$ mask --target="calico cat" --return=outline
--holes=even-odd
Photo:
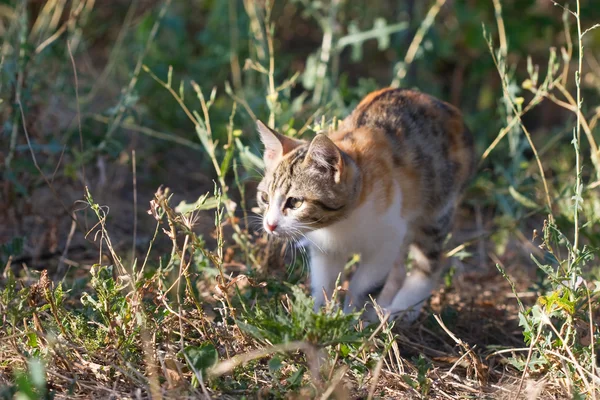
[[[332,294],[336,282],[351,254],[361,253],[361,263],[351,278],[345,301],[345,311],[361,308],[377,293],[376,301],[393,318],[411,322],[419,315],[422,305],[430,295],[441,268],[443,243],[451,228],[454,213],[461,194],[474,170],[473,138],[456,107],[430,96],[413,90],[388,88],[368,94],[332,135],[318,134],[309,142],[294,139],[281,135],[258,121],[257,125],[264,147],[265,176],[258,186],[258,202],[263,214],[263,227],[271,235],[282,237],[305,237],[309,243],[311,260],[310,268],[312,293],[316,309],[320,308]],[[413,259],[413,266],[409,275],[405,266],[409,248]],[[374,319],[373,308],[367,308],[367,319]]]

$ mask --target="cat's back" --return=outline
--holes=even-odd
[[[430,95],[415,90],[400,88],[386,88],[370,93],[358,104],[349,118],[352,124],[357,127],[367,125],[388,124],[399,123],[398,118],[402,118],[402,123],[408,122],[409,118],[418,123],[422,117],[429,118],[438,121],[457,119],[462,120],[461,112],[452,105],[451,105]]]
[[[473,137],[464,123],[461,112],[454,106],[434,97],[414,90],[387,88],[370,93],[360,102],[346,122],[354,129],[362,127],[376,128],[385,132],[388,139],[395,145],[400,145],[404,148],[409,148],[417,153],[440,152],[436,155],[448,158],[461,154],[461,162],[468,164],[473,160]]]
[[[419,201],[425,200],[433,209],[442,205],[444,196],[454,193],[459,193],[466,185],[474,169],[474,159],[473,138],[457,108],[432,96],[414,90],[386,88],[367,95],[344,122],[343,129],[349,132],[359,132],[363,135],[373,136],[365,139],[371,141],[375,144],[383,142],[387,150],[383,156],[390,158],[394,169],[402,172],[402,177],[410,176],[414,179],[413,190],[418,187],[420,192]]]

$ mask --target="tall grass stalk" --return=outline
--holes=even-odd
[[[580,1],[576,0],[576,12],[575,16],[576,20],[578,37],[578,68],[575,74],[575,81],[577,93],[577,123],[576,121],[574,144],[576,156],[576,182],[574,200],[574,230],[573,253],[571,259],[575,260],[577,256],[579,244],[579,216],[580,204],[583,200],[581,196],[583,188],[581,178],[581,159],[579,150],[581,141],[581,108],[582,104],[581,91],[581,77],[583,58],[583,51],[582,36],[580,14]]]
[[[505,68],[503,68],[504,62],[505,62],[501,51],[497,55],[494,49],[491,37],[487,37],[486,39],[495,65],[501,78],[504,98],[509,105],[514,117],[518,120],[519,125],[526,137],[535,158],[542,181],[546,203],[550,219],[554,220],[552,208],[552,203],[550,195],[550,190],[547,182],[543,165],[529,131],[525,126],[521,118],[521,113],[518,106],[515,103],[515,99],[512,98],[509,91],[509,83]]]
[[[243,1],[246,17],[238,0],[204,3],[201,18],[189,19],[188,6],[164,0],[143,16],[139,0],[121,6],[124,15],[109,22],[94,18],[109,10],[96,0],[48,0],[40,2],[10,0],[0,7],[0,29],[6,37],[0,56],[2,100],[0,107],[5,123],[7,181],[1,183],[0,202],[28,223],[28,206],[51,196],[61,203],[56,212],[73,218],[67,240],[57,239],[61,264],[76,265],[56,286],[48,279],[55,257],[36,259],[29,239],[53,241],[52,235],[32,229],[0,247],[0,333],[0,369],[0,398],[47,398],[64,396],[182,398],[240,397],[367,398],[509,396],[519,399],[530,383],[545,384],[539,397],[596,399],[600,382],[597,366],[599,281],[585,281],[597,273],[594,248],[600,241],[593,219],[600,201],[587,177],[600,170],[594,134],[600,114],[590,103],[594,96],[585,79],[587,34],[600,25],[587,26],[586,3],[577,1],[575,12],[565,9],[562,21],[547,21],[555,38],[564,24],[565,49],[550,48],[543,77],[534,62],[551,44],[516,39],[505,18],[520,9],[499,0],[460,10],[464,15],[444,12],[445,0],[431,0],[423,9],[426,13],[407,49],[393,49],[392,35],[408,27],[394,16],[364,10],[354,2],[302,0],[286,3]],[[307,130],[331,132],[346,108],[392,74],[394,85],[432,88],[423,78],[451,79],[452,91],[469,97],[460,107],[479,133],[477,145],[490,144],[480,160],[492,165],[479,173],[467,195],[468,207],[461,208],[460,231],[451,241],[463,242],[446,254],[469,269],[493,259],[501,273],[490,278],[488,271],[446,277],[446,287],[436,292],[421,318],[409,330],[393,326],[376,306],[380,324],[366,325],[358,313],[344,314],[336,304],[344,290],[336,290],[326,307],[315,314],[300,271],[286,272],[286,260],[264,273],[265,238],[256,235],[247,223],[253,187],[245,181],[262,167],[258,138],[243,133],[259,117],[288,136],[301,137]],[[155,147],[119,137],[123,128],[200,152],[209,171],[196,164],[189,170],[177,170],[182,184],[198,185],[197,174],[214,177],[214,186],[195,202],[172,208],[173,192],[161,188],[155,192],[148,212],[157,222],[144,231],[145,221],[137,219],[137,200],[148,197],[155,184]],[[65,202],[81,176],[91,189],[100,175],[92,160],[101,148],[109,173],[133,174],[133,217],[127,192],[125,216],[98,204],[86,187],[84,204],[94,227],[75,237],[75,227],[86,222],[81,209],[73,211]],[[567,130],[554,121],[534,130],[525,117],[546,99],[568,111]],[[503,85],[498,113],[504,126],[487,138],[489,123],[477,120],[495,102],[493,79],[473,83],[493,65]],[[496,21],[498,46],[473,39],[464,16]],[[115,71],[130,71],[114,108],[88,112],[115,92],[105,87]],[[129,114],[140,115],[151,126],[190,126],[197,134],[196,142],[130,122]],[[48,115],[67,111],[76,117],[56,131],[43,126]],[[535,282],[508,276],[525,262],[539,269]],[[513,158],[509,171],[492,156],[507,138]],[[530,242],[520,230],[548,216],[541,234]],[[492,60],[468,65],[469,79],[461,79],[465,62],[490,50]],[[91,17],[101,45],[88,38],[84,19]],[[185,60],[162,47],[164,40],[181,45]],[[312,29],[301,52],[294,46],[301,30]],[[518,82],[522,69],[509,64],[515,59],[527,60],[527,77]],[[387,64],[394,51],[407,51],[395,67]],[[420,56],[433,64],[408,74]],[[203,224],[198,215],[207,210],[214,213],[213,223]],[[557,133],[537,149],[547,126]],[[176,82],[174,66],[178,73],[204,78]],[[369,74],[358,74],[366,65],[345,65],[347,59],[368,64]],[[86,62],[108,58],[95,72]],[[138,256],[137,240],[147,241],[147,250]],[[228,20],[230,37],[222,37],[222,22]],[[467,254],[476,242],[480,260]],[[513,304],[496,301],[503,296],[517,299]],[[59,234],[65,221],[51,221]],[[170,63],[165,77],[154,73]],[[198,48],[211,56],[196,60]],[[85,239],[99,249],[88,253]],[[164,96],[175,100],[168,111]],[[486,290],[469,289],[471,281]],[[169,158],[183,154],[170,148]],[[490,97],[485,107],[476,98]],[[532,57],[513,57],[530,50]],[[572,143],[561,143],[568,132]]]
[[[552,92],[556,87],[567,99],[571,97],[566,88],[572,45],[563,51],[563,72],[555,76],[558,69],[554,51],[550,52],[547,77],[540,86],[537,82],[537,71],[528,65],[530,78],[523,83],[522,87],[534,93],[534,98],[526,107],[522,108],[523,98],[513,98],[508,91],[509,79],[506,67],[507,47],[500,0],[494,0],[498,30],[501,45],[498,52],[493,48],[491,38],[484,31],[491,55],[501,78],[504,96],[529,143],[537,163],[543,186],[549,214],[549,218],[544,227],[543,248],[559,263],[558,267],[546,265],[532,256],[533,260],[544,273],[551,284],[548,293],[541,294],[536,305],[521,311],[520,317],[526,339],[529,343],[527,358],[521,365],[523,370],[517,393],[518,398],[526,375],[533,367],[529,364],[535,358],[551,365],[555,362],[549,355],[557,356],[563,361],[561,365],[552,367],[563,371],[572,383],[573,389],[580,390],[596,399],[596,385],[600,380],[596,374],[595,337],[591,299],[587,284],[581,276],[583,265],[590,261],[593,253],[587,248],[580,249],[580,237],[583,197],[582,167],[580,150],[581,130],[585,120],[582,114],[581,78],[583,59],[583,47],[579,0],[575,13],[565,8],[565,14],[569,13],[576,18],[578,37],[576,45],[578,52],[577,69],[573,75],[577,92],[574,100],[567,103],[557,99]],[[553,213],[549,187],[546,180],[543,166],[530,134],[521,119],[524,110],[528,110],[532,104],[537,105],[541,98],[547,98],[567,109],[576,112],[576,124],[573,128],[572,144],[575,152],[575,183],[573,199],[573,242],[569,241],[556,225]],[[590,326],[590,345],[581,344],[575,333],[582,322]],[[564,244],[568,249],[568,257],[564,261],[560,256],[559,247]],[[596,165],[593,143],[590,139],[592,165]],[[569,29],[569,22],[565,19],[565,30]],[[492,148],[488,148],[484,156],[488,155]],[[590,307],[586,313],[585,306]],[[502,137],[503,130],[497,139]]]
[[[316,71],[316,80],[312,100],[313,104],[317,105],[321,104],[324,94],[326,84],[327,72],[328,66],[334,46],[334,31],[336,26],[338,9],[339,8],[340,0],[332,0],[326,16],[319,18],[320,25],[323,31],[323,37],[320,52],[318,65]]]
[[[140,73],[142,69],[144,60],[155,38],[161,23],[170,5],[172,0],[164,0],[163,6],[161,8],[143,48],[138,57],[130,80],[127,86],[123,91],[118,105],[116,106],[117,111],[114,117],[108,126],[108,128],[103,140],[98,146],[98,150],[102,150],[106,148],[109,140],[119,127],[122,120],[127,109],[127,104],[128,98],[132,93],[138,81]]]
[[[443,6],[446,2],[446,0],[437,0],[430,8],[414,36],[406,52],[403,62],[396,64],[395,68],[396,74],[390,86],[395,88],[400,87],[407,74],[409,69],[413,62],[424,38],[430,29],[436,17]]]

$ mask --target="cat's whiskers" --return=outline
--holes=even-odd
[[[304,240],[305,239],[313,245],[320,251],[323,253],[326,253],[326,251],[324,250],[312,240],[305,234],[303,233],[300,234],[303,236]]]
[[[257,173],[263,180],[264,176],[263,172],[253,167],[251,168],[250,169],[250,170]],[[252,179],[247,179],[251,181],[255,181],[257,180],[250,178]]]
[[[301,245],[300,245],[297,247],[300,252],[303,263],[303,267],[305,267],[309,265],[309,259],[308,254],[305,247]]]
[[[294,243],[294,259],[292,265],[295,265],[296,259],[296,255],[299,250],[304,268],[308,265],[309,261],[308,253],[307,252],[305,246],[302,245],[301,242],[297,236],[294,236],[294,234],[298,234],[306,238],[306,237],[302,231],[296,228],[292,228],[292,234],[291,238]]]
[[[294,265],[295,265],[297,257],[297,249],[296,242],[297,242],[296,238],[292,237],[290,239],[292,243],[288,245],[292,248],[292,259],[290,264],[288,267],[288,275],[290,275]]]
[[[322,217],[315,221],[307,222],[297,222],[296,224],[300,226],[301,227],[309,228],[313,228],[315,226],[325,218],[325,216]]]
[[[291,230],[275,238],[278,240],[283,240],[285,248],[283,257],[284,261],[288,253],[287,253],[291,246],[292,255],[292,259],[290,267],[294,265],[297,257],[296,252],[296,244],[298,243],[298,239],[294,234],[293,230]]]
[[[249,215],[247,221],[248,227],[260,232],[265,231],[263,223],[263,216],[261,215]]]

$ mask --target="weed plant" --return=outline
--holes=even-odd
[[[593,1],[456,2],[297,0],[286,2],[239,0],[196,2],[120,0],[109,5],[92,0],[5,1],[0,3],[0,92],[2,187],[0,198],[0,399],[106,398],[600,398],[599,268],[600,154],[597,143],[600,114],[600,11]],[[448,244],[449,271],[418,322],[408,329],[385,320],[366,326],[358,313],[343,314],[335,302],[343,295],[343,281],[327,306],[316,314],[306,288],[307,256],[301,245],[273,242],[262,233],[252,198],[263,167],[253,121],[260,118],[290,137],[309,138],[313,133],[331,131],[367,92],[386,85],[419,88],[459,105],[474,132],[481,160]],[[348,270],[361,260],[356,256],[348,264]]]

